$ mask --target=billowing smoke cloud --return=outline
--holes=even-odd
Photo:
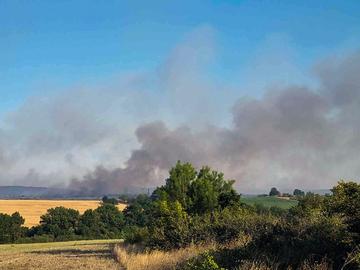
[[[162,122],[155,122],[140,126],[135,133],[141,146],[132,153],[124,168],[111,171],[100,169],[85,177],[83,181],[77,183],[81,188],[85,187],[92,193],[98,190],[109,192],[114,189],[120,190],[128,185],[150,186],[162,183],[168,169],[178,160],[189,161],[198,166],[206,164],[224,171],[228,177],[236,179],[239,188],[243,187],[249,190],[258,190],[273,185],[279,185],[285,188],[298,186],[310,188],[328,187],[342,177],[356,179],[360,172],[359,162],[360,138],[360,81],[357,75],[360,70],[360,53],[358,52],[334,63],[322,63],[317,68],[320,81],[320,89],[311,89],[303,87],[289,87],[282,89],[268,91],[261,99],[241,99],[232,107],[233,125],[230,129],[211,126],[195,132],[185,125],[171,130]]]
[[[199,127],[208,121],[222,118],[214,108],[215,90],[202,75],[206,73],[203,67],[210,63],[214,45],[212,28],[205,26],[194,30],[177,46],[157,69],[145,72],[126,71],[112,76],[94,85],[79,85],[61,92],[46,90],[44,95],[33,96],[17,109],[1,118],[0,131],[0,184],[45,185],[65,185],[70,179],[86,174],[99,165],[109,168],[116,168],[128,159],[132,149],[136,148],[139,144],[134,136],[134,132],[139,125],[160,119],[174,126],[185,122]],[[198,107],[200,101],[206,102],[209,106]]]
[[[332,58],[319,63],[315,68],[316,86],[295,86],[271,87],[260,97],[242,97],[232,91],[226,91],[226,84],[219,86],[206,77],[207,71],[204,67],[211,63],[214,52],[213,31],[206,27],[197,30],[172,52],[167,61],[154,72],[138,74],[123,74],[115,83],[99,88],[69,91],[46,99],[34,98],[7,118],[6,125],[0,133],[0,165],[6,173],[0,173],[0,179],[12,177],[16,183],[21,182],[44,184],[65,183],[70,179],[69,190],[88,195],[122,192],[130,187],[153,187],[163,183],[169,169],[179,160],[192,162],[196,166],[208,165],[225,173],[226,177],[236,179],[236,186],[243,192],[263,191],[274,185],[280,188],[328,188],[340,178],[357,179],[360,174],[360,76],[360,50],[340,59]],[[231,111],[232,124],[228,124],[226,110]]]

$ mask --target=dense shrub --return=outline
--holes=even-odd
[[[126,225],[131,226],[138,226],[142,227],[145,226],[150,223],[151,216],[152,204],[151,198],[147,196],[142,194],[143,195],[138,195],[132,202],[132,203],[125,208],[123,212],[125,220]]]
[[[183,264],[178,267],[179,270],[224,270],[226,269],[220,267],[214,259],[213,255],[210,254],[210,252],[204,252],[204,253],[189,260]]]
[[[345,220],[346,224],[348,225],[348,229],[356,235],[358,242],[360,239],[360,184],[353,182],[346,182],[342,181],[332,189],[333,195],[327,198],[326,203],[327,210],[330,215],[337,214],[341,215]]]
[[[291,221],[284,220],[275,224],[268,230],[264,230],[261,234],[255,235],[251,244],[254,251],[261,252],[264,256],[278,260],[285,266],[290,265],[297,267],[305,260],[320,260],[325,257],[331,258],[334,264],[338,266],[342,263],[343,259],[351,249],[349,242],[351,239],[345,225],[339,217],[330,217],[319,216],[304,220]]]
[[[130,244],[143,243],[149,239],[150,237],[149,230],[147,227],[131,226],[127,226],[123,228],[122,234],[126,242]]]
[[[238,239],[245,239],[242,244],[231,248],[221,248],[212,254],[212,259],[217,266],[232,269],[239,266],[243,263],[255,261],[261,265],[269,265],[276,264],[279,269],[285,269],[289,266],[297,268],[306,264],[315,265],[327,258],[323,263],[339,267],[345,263],[359,244],[359,201],[359,184],[340,182],[338,186],[333,189],[333,195],[324,196],[308,193],[296,192],[299,204],[288,211],[277,207],[268,208],[261,205],[247,206],[240,203],[240,197],[232,187],[232,182],[223,180],[222,174],[212,171],[207,166],[197,173],[190,164],[178,163],[170,172],[170,176],[165,185],[157,189],[145,205],[137,203],[129,206],[125,212],[128,226],[126,240],[130,242],[142,242],[147,248],[164,249],[172,249],[187,246],[191,244],[203,244],[209,242],[216,242],[222,245],[237,243]],[[191,261],[191,267],[200,267],[202,259]],[[347,266],[356,265],[356,255]]]
[[[18,244],[25,243],[44,243],[53,242],[55,240],[53,236],[51,235],[35,235],[31,237],[23,237],[16,240],[15,243],[20,243]]]
[[[183,247],[189,245],[191,241],[191,237],[189,229],[189,225],[190,219],[188,215],[184,210],[181,204],[177,201],[173,202],[165,201],[158,201],[156,211],[153,212],[153,221],[149,228],[149,236],[146,242],[147,246],[154,248],[165,249],[178,248]]]

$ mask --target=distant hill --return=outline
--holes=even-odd
[[[0,186],[0,198],[28,198],[41,197],[49,193],[50,189],[45,187],[41,187],[23,186]]]
[[[76,190],[72,190],[63,188],[45,187],[21,186],[0,186],[0,199],[80,199],[98,199],[105,195],[116,198],[121,194],[133,195],[142,194],[151,194],[155,188],[130,187],[122,192],[111,194],[104,194],[94,195],[84,194]]]
[[[306,192],[310,192],[321,195],[332,194],[332,193],[330,189],[317,189],[313,190],[305,190]]]
[[[71,199],[76,198],[91,199],[98,199],[98,197],[94,197],[78,196],[72,194],[70,190],[59,188],[40,187],[26,186],[0,186],[0,199],[58,199]]]

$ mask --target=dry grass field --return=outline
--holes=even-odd
[[[162,251],[156,250],[149,252],[140,251],[134,246],[124,245],[123,243],[115,244],[114,253],[113,251],[114,256],[120,265],[122,270],[174,270],[189,259],[190,259],[208,250],[216,250],[217,248],[215,244],[203,246],[197,246],[193,245],[188,247],[170,251]],[[270,266],[266,265],[260,261],[251,261],[243,260],[236,270],[268,270],[281,269],[277,264]],[[297,270],[327,270],[334,269],[324,260],[311,264],[305,261]],[[234,248],[241,242],[235,243],[234,243],[221,247]],[[286,268],[290,270],[291,268]]]
[[[61,206],[68,208],[72,208],[78,210],[81,214],[88,209],[95,209],[100,205],[100,201],[96,200],[0,200],[0,213],[11,214],[15,212],[19,212],[25,219],[25,226],[30,227],[39,224],[40,216],[46,213],[47,209],[56,207]],[[125,208],[125,204],[119,204],[118,206],[121,211]]]
[[[170,270],[175,269],[178,264],[187,260],[197,255],[206,250],[213,248],[213,246],[192,246],[185,248],[175,250],[171,251],[161,251],[157,250],[150,252],[142,252],[137,250],[136,246],[131,246],[125,245],[121,243],[116,245],[114,249],[114,255],[116,259],[119,263],[122,269],[131,270]]]
[[[120,242],[120,240],[89,240],[85,241],[78,241],[64,242],[48,243],[26,244],[12,244],[0,245],[0,270],[46,270],[50,269],[53,270],[68,269],[87,270],[91,269],[102,270],[108,269],[109,270],[120,268],[119,263],[114,260],[113,251],[114,245]]]

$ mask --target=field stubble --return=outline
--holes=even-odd
[[[0,245],[0,270],[21,270],[50,269],[54,270],[67,269],[75,269],[79,270],[92,269],[110,269],[119,269],[119,265],[114,259],[112,252],[114,245],[119,243],[121,240],[88,240],[84,241],[79,241],[48,243],[26,244],[18,244]]]

